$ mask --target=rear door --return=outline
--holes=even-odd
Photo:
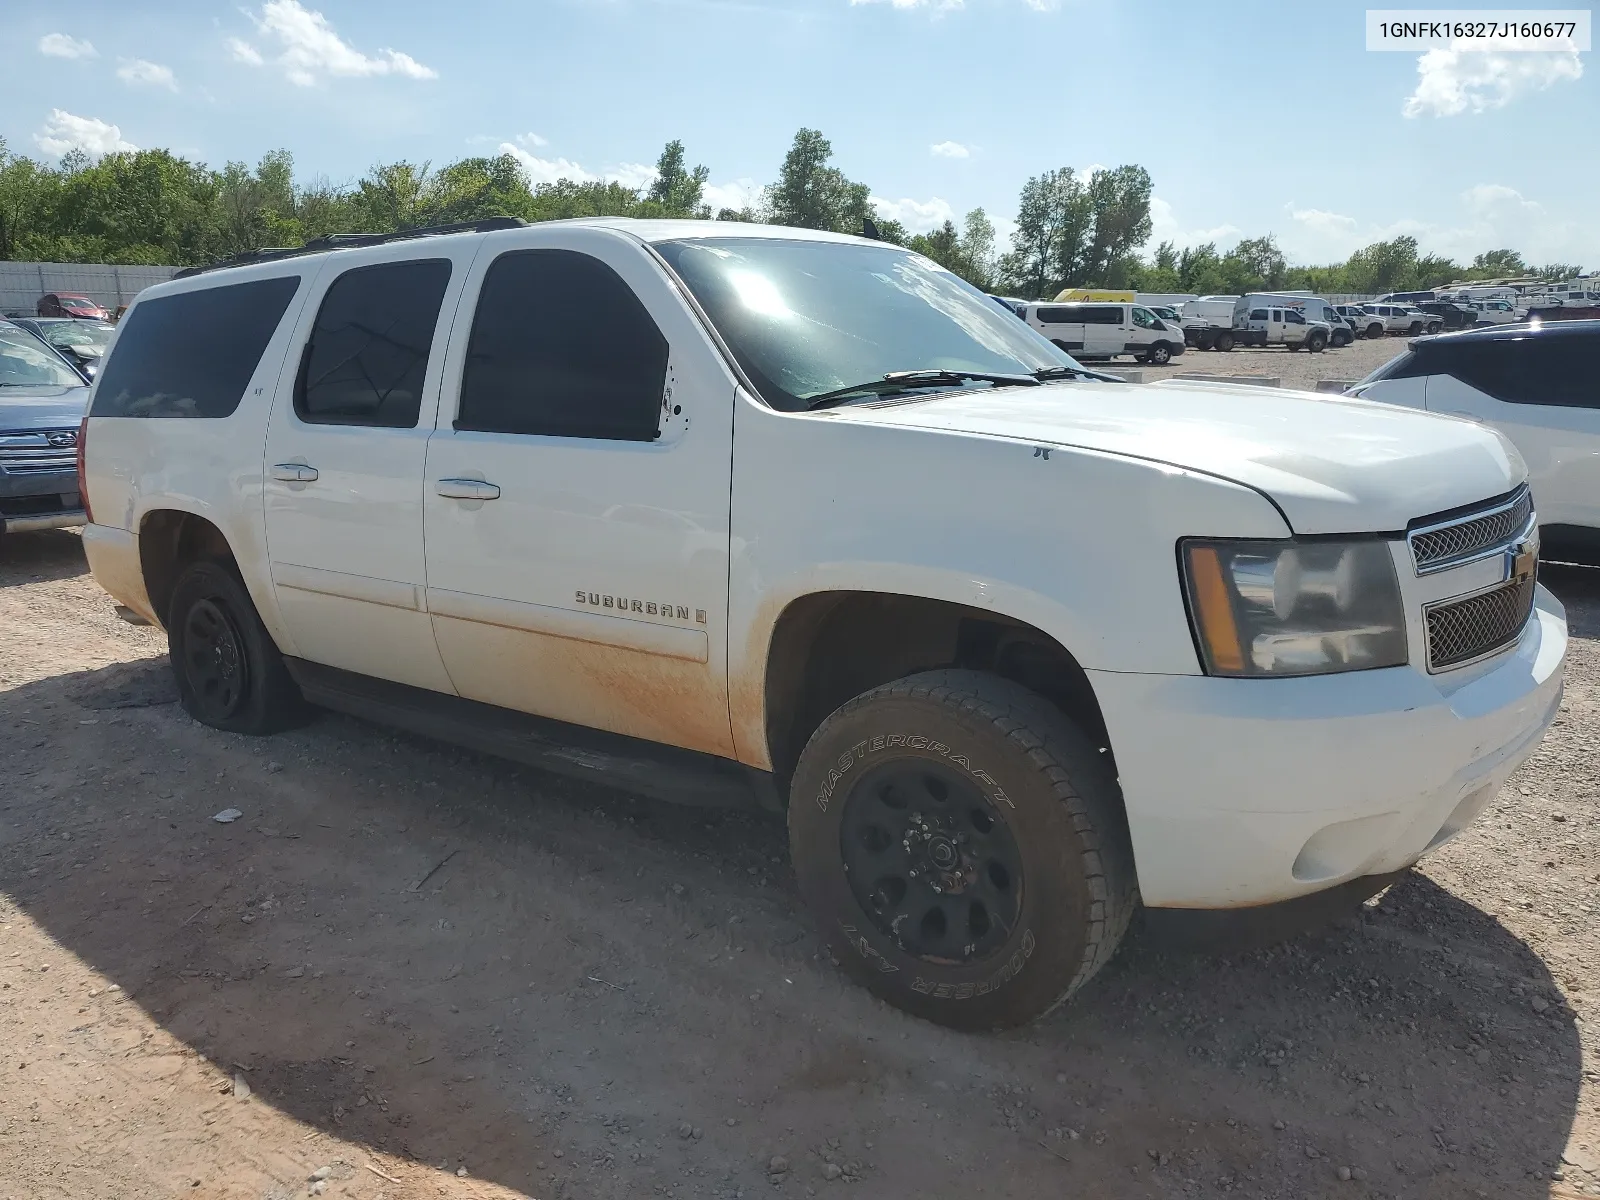
[[[727,594],[734,385],[727,368],[655,258],[633,239],[613,229],[553,227],[493,235],[470,276],[450,353],[437,428],[429,443],[424,497],[428,606],[445,667],[461,696],[572,723],[732,757],[727,690]]]
[[[426,446],[433,427],[444,354],[455,304],[480,239],[455,238],[427,244],[425,256],[416,242],[364,253],[356,264],[334,254],[313,285],[275,398],[267,439],[263,492],[272,581],[283,620],[301,656],[322,664],[438,691],[452,690],[435,645],[425,601],[422,499]]]
[[[1600,377],[1593,365],[1600,353],[1600,335],[1565,335],[1462,343],[1451,347],[1434,346],[1441,359],[1428,378],[1426,404],[1429,410],[1468,417],[1498,428],[1513,442],[1526,462],[1541,523],[1600,527]]]

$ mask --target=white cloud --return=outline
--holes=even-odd
[[[578,182],[590,182],[600,178],[576,163],[565,158],[547,159],[538,157],[513,142],[502,142],[498,148],[498,153],[509,155],[517,160],[532,185],[550,184],[562,179]]]
[[[1520,95],[1546,89],[1563,80],[1579,80],[1584,70],[1576,50],[1515,52],[1473,51],[1440,48],[1427,51],[1418,58],[1418,83],[1413,93],[1406,99],[1402,110],[1407,119],[1427,115],[1438,117],[1454,116],[1469,111],[1476,113],[1505,106]]]
[[[548,139],[534,132],[528,132],[514,136],[513,141],[524,148],[532,149],[548,145]]]
[[[59,109],[52,109],[42,128],[34,137],[35,144],[46,153],[59,156],[80,149],[94,158],[110,153],[138,150],[136,146],[123,140],[119,126],[90,117],[81,117]]]
[[[137,86],[157,86],[176,91],[177,87],[173,71],[167,66],[140,59],[123,60],[116,73],[118,78],[127,83]]]
[[[960,143],[950,140],[930,145],[930,151],[934,156],[959,159],[964,159],[970,157],[970,148]]]
[[[226,42],[231,56],[235,61],[256,67],[264,66],[264,59],[260,52],[252,45],[236,37],[229,37]]]
[[[391,75],[421,80],[437,79],[438,73],[401,51],[385,48],[370,56],[354,48],[340,38],[323,14],[303,7],[297,0],[267,0],[258,16],[251,16],[261,39],[271,46],[266,53],[237,38],[229,38],[229,49],[235,60],[258,66],[268,59],[283,70],[290,82],[300,86],[312,86],[324,78],[360,78]]]
[[[726,208],[738,211],[747,208],[757,208],[761,199],[762,187],[751,178],[742,178],[726,183],[707,183],[702,189],[702,202],[709,206],[714,216],[721,209]]]
[[[1150,208],[1152,229],[1149,245],[1153,246],[1165,241],[1172,241],[1179,249],[1212,242],[1223,243],[1235,238],[1242,232],[1238,227],[1226,222],[1211,228],[1185,229],[1177,218],[1171,204],[1158,196],[1152,196]],[[1092,167],[1090,171],[1104,168]]]
[[[654,166],[635,163],[624,163],[608,169],[602,174],[603,178],[617,182],[636,190],[647,188],[657,179],[658,173]]]
[[[75,39],[69,35],[61,33],[52,33],[42,36],[38,44],[38,51],[45,56],[69,59],[89,59],[98,57],[98,52],[92,44],[86,40]]]
[[[861,5],[884,2],[890,3],[896,10],[907,10],[925,8],[938,12],[959,9],[964,6],[964,0],[848,0],[852,7]]]
[[[1385,224],[1367,223],[1353,217],[1314,208],[1300,209],[1291,203],[1284,207],[1292,222],[1280,239],[1290,261],[1316,264],[1341,261],[1361,247],[1407,234],[1417,239],[1421,254],[1441,254],[1464,264],[1485,250],[1511,246],[1533,262],[1562,261],[1593,264],[1600,260],[1600,240],[1591,223],[1555,216],[1545,205],[1504,184],[1483,184],[1468,188],[1459,195],[1454,213],[1448,200],[1430,208],[1435,219],[1404,218]]]
[[[911,233],[925,233],[937,228],[946,220],[954,221],[956,217],[954,210],[946,200],[936,197],[924,202],[913,199],[890,200],[872,195],[870,202],[882,216],[898,221]]]

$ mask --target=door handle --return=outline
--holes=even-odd
[[[301,463],[280,463],[271,467],[270,471],[271,477],[275,480],[285,482],[310,482],[318,479],[319,473],[314,467]]]
[[[499,498],[500,490],[498,486],[481,480],[458,478],[449,478],[436,481],[436,493],[442,497],[467,500],[490,500]]]

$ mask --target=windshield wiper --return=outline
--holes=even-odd
[[[1104,381],[1125,382],[1118,377],[1081,368],[1062,365],[1056,365],[1039,369],[1033,372],[1033,377],[1040,381],[1044,381],[1067,378],[1082,378]]]
[[[891,371],[877,379],[833,390],[808,398],[805,411],[813,411],[834,406],[853,396],[864,394],[881,395],[918,388],[960,384],[967,381],[987,382],[997,386],[1036,386],[1043,381],[1033,375],[983,372],[934,368],[935,369]]]

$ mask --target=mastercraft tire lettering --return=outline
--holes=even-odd
[[[1047,1011],[1077,990],[1110,958],[1136,905],[1134,876],[1120,799],[1104,754],[1078,729],[1040,697],[1008,681],[974,672],[940,671],[909,677],[859,696],[833,713],[813,735],[797,768],[790,811],[791,842],[800,886],[836,956],[846,970],[889,1002],[931,1020],[966,1030],[1021,1024]]]

